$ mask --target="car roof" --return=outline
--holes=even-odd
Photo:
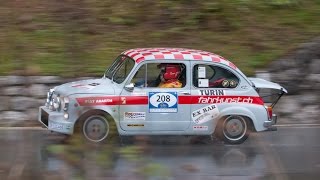
[[[130,49],[123,52],[121,53],[124,55],[128,56],[133,59],[137,63],[139,63],[146,60],[180,60],[178,61],[185,60],[192,60],[205,61],[209,61],[226,65],[234,69],[238,69],[233,63],[218,55],[213,53],[201,50],[190,49],[182,48],[137,48],[135,49]]]

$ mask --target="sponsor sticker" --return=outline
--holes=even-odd
[[[50,121],[49,122],[49,129],[62,130],[63,129],[63,125],[62,124]]]
[[[221,103],[250,103],[250,104],[254,103],[254,99],[250,97],[222,97],[216,96],[218,97],[199,97],[198,99],[198,103],[200,104],[204,104]]]
[[[225,95],[225,90],[213,89],[209,90],[199,90],[199,95],[208,96],[221,96]]]
[[[108,98],[104,99],[85,99],[84,102],[86,104],[102,104],[107,103],[111,103],[114,101],[111,99],[106,99]]]
[[[80,84],[75,84],[70,87],[78,88],[81,88],[90,90],[96,87],[92,85]]]
[[[198,87],[209,87],[209,80],[207,79],[198,79]]]
[[[149,92],[149,112],[152,113],[177,113],[178,111],[178,109],[177,92]]]
[[[222,86],[226,88],[229,87],[230,83],[228,80],[223,80],[222,82]]]
[[[204,67],[198,67],[198,78],[206,78],[206,68]]]
[[[237,82],[234,80],[230,80],[230,86],[231,88],[235,88],[237,86]]]
[[[193,130],[196,131],[207,131],[208,130],[208,126],[193,126]]]
[[[146,113],[144,112],[124,112],[124,120],[145,120],[146,116]]]
[[[214,119],[218,117],[220,113],[217,106],[214,104],[210,104],[212,105],[206,106],[204,107],[199,109],[192,112],[192,120],[197,124],[202,124],[209,121]]]

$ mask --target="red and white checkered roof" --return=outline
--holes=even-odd
[[[210,52],[199,50],[180,48],[138,48],[136,49],[130,49],[126,51],[125,50],[122,54],[126,55],[130,57],[136,61],[136,63],[139,63],[145,60],[195,60],[210,61],[227,65],[234,69],[238,68],[231,62],[220,56]]]

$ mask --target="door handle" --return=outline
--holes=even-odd
[[[188,95],[192,94],[190,92],[186,91],[179,91],[180,94]]]

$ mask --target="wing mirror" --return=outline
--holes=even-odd
[[[134,83],[129,83],[131,84],[125,85],[124,89],[125,87],[125,90],[132,92],[134,89]]]

